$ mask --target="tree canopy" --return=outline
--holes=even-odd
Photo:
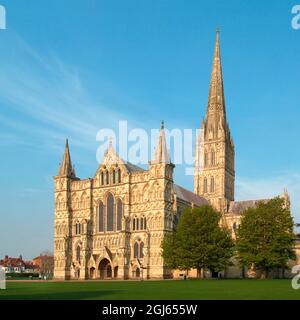
[[[285,204],[282,198],[277,197],[265,203],[260,201],[255,208],[250,208],[245,211],[241,220],[240,226],[237,232],[237,245],[238,259],[241,265],[262,270],[262,277],[267,277],[270,270],[277,268],[286,269],[288,260],[295,259],[295,255],[293,247],[295,236],[293,230],[293,220],[289,209]]]
[[[177,268],[183,270],[194,268],[199,271],[202,269],[208,269],[216,272],[224,270],[230,263],[230,258],[232,257],[234,245],[228,230],[220,226],[221,215],[210,206],[204,205],[200,207],[192,209],[186,209],[180,219],[175,231],[166,236],[162,244],[163,256],[167,265],[173,269]]]

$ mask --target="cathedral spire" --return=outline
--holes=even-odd
[[[70,154],[68,140],[67,138],[66,141],[64,153],[63,160],[61,164],[59,169],[58,176],[65,177],[74,178],[76,177],[75,170],[72,164]]]
[[[234,201],[234,181],[235,177],[234,164],[234,147],[226,117],[226,113],[221,59],[220,48],[219,31],[217,29],[214,55],[213,60],[206,117],[202,122],[200,132],[196,140],[195,161],[194,192],[199,195],[205,197],[216,209],[221,211],[229,205],[230,201]]]
[[[220,48],[219,33],[221,32],[217,28],[216,35],[215,51],[214,53],[213,64],[211,76],[207,109],[206,120],[210,125],[215,124],[217,127],[221,121],[222,126],[226,123],[226,114],[224,92],[223,80]]]
[[[155,152],[153,160],[150,162],[153,164],[157,164],[161,163],[166,164],[171,164],[170,159],[167,147],[166,139],[165,134],[164,125],[164,121],[162,121],[160,131],[158,144],[156,148],[155,147]]]

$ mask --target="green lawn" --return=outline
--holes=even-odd
[[[96,299],[100,300],[109,299],[213,299],[300,299],[300,290],[296,290],[292,289],[290,280],[202,280],[172,281],[169,280],[165,281],[130,281],[80,282],[7,282],[7,290],[0,290],[0,300],[7,299]]]

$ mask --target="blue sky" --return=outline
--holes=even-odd
[[[0,30],[0,147],[1,153],[0,178],[0,256],[21,254],[29,259],[45,249],[52,250],[53,234],[53,177],[57,172],[63,151],[65,137],[69,138],[71,153],[78,175],[83,178],[93,176],[98,165],[95,156],[99,143],[95,138],[98,130],[104,127],[115,128],[118,120],[128,120],[130,127],[157,128],[162,118],[170,128],[198,128],[205,113],[215,38],[216,26],[221,27],[221,46],[227,114],[236,149],[236,199],[262,198],[280,194],[286,186],[291,194],[293,215],[300,221],[300,163],[299,132],[300,98],[299,82],[300,68],[300,32],[291,28],[292,8],[298,1],[239,1],[129,0],[125,1],[75,0],[0,0],[0,4],[5,6],[7,14],[7,30]],[[194,188],[192,178],[184,176],[184,166],[177,166],[175,173],[176,182],[190,189]]]

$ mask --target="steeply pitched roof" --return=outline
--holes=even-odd
[[[236,201],[231,201],[230,204],[228,212],[231,213],[236,214],[240,214],[244,211],[249,208],[254,208],[259,202],[263,202],[265,203],[269,201],[271,199],[257,199],[259,200],[254,200]]]
[[[33,267],[33,263],[29,261],[25,261],[20,257],[17,258],[11,257],[6,256],[5,258],[0,260],[0,265],[4,266],[5,267],[19,267],[21,266],[27,268],[25,269],[29,269]]]
[[[197,207],[198,206],[206,204],[209,204],[208,200],[195,194],[192,192],[178,185],[174,184],[173,188],[175,193],[178,198],[190,203],[194,203]]]
[[[124,160],[118,155],[114,149],[111,141],[110,140],[109,146],[105,153],[103,160],[99,167],[97,171],[98,173],[99,168],[103,165],[107,166],[111,164],[117,164],[124,165],[130,174],[131,173],[139,171],[145,171],[144,169]]]
[[[140,171],[146,171],[143,168],[139,167],[138,166],[133,164],[129,162],[124,162],[124,165],[130,173]]]

